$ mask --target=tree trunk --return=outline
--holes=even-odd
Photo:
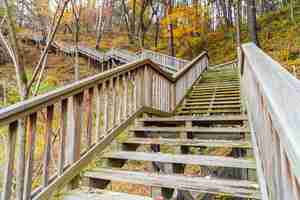
[[[168,41],[169,55],[171,56],[175,56],[175,50],[174,41],[173,24],[171,20],[170,16],[172,13],[172,0],[167,0],[167,5],[166,9],[167,9],[166,15],[167,13],[168,23],[168,32],[169,36]]]
[[[156,19],[155,28],[156,26],[155,31],[155,48],[158,48],[159,37],[160,27],[160,22],[159,17],[160,16],[156,15]]]
[[[248,28],[250,35],[251,41],[255,43],[258,46],[260,46],[257,33],[257,28],[256,15],[256,11],[255,0],[247,0],[247,4],[248,22]]]

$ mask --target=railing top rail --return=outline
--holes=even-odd
[[[112,77],[115,77],[122,74],[145,65],[149,66],[161,75],[171,82],[175,82],[190,68],[200,59],[208,53],[204,52],[197,57],[176,74],[171,75],[163,70],[155,63],[149,59],[145,59],[139,60],[123,65],[102,73],[86,78],[74,83],[70,84],[49,92],[22,102],[15,104],[1,110],[0,111],[0,126],[5,125],[29,114],[42,108],[52,104],[62,99],[67,98],[78,93],[79,93],[85,89],[92,87],[99,82],[104,81]]]
[[[278,63],[252,43],[249,43],[242,46],[245,61],[252,71],[261,90],[262,90],[267,102],[267,106],[270,112],[272,121],[272,126],[274,126],[278,133],[281,143],[286,150],[291,162],[292,168],[294,173],[300,181],[300,136],[299,132],[300,128],[300,82]]]
[[[188,62],[185,66],[175,73],[174,72],[173,77],[176,81],[178,79],[186,73],[184,72],[186,72],[196,63],[205,56],[209,57],[208,56],[208,53],[205,51],[203,52],[191,61]]]
[[[7,124],[14,121],[19,118],[28,114],[27,112],[33,112],[37,110],[42,107],[44,107],[57,101],[71,96],[82,91],[87,88],[92,87],[99,82],[104,81],[109,78],[120,75],[120,74],[125,73],[136,68],[147,65],[150,66],[170,81],[174,81],[173,77],[161,69],[159,66],[148,59],[142,59],[144,60],[139,60],[131,63],[120,66],[106,72],[101,73],[81,80],[77,82],[70,84],[49,92],[18,103],[10,106],[1,110],[0,111],[0,126]]]
[[[166,57],[175,59],[179,61],[187,63],[191,61],[179,58],[165,54],[151,50],[147,49],[142,49],[142,52],[148,52],[160,55]]]

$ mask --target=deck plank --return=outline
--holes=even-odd
[[[140,152],[126,151],[119,151],[117,152],[113,152],[107,153],[102,156],[104,158],[114,159],[129,160],[142,161],[159,162],[163,163],[184,164],[195,165],[206,166],[223,167],[232,168],[253,169],[257,168],[254,160],[251,160],[236,158],[220,156],[195,155],[187,154],[177,154],[155,153]]]
[[[97,170],[86,172],[85,175],[87,177],[96,179],[109,180],[123,182],[127,182],[135,184],[147,185],[157,187],[172,188],[191,191],[204,193],[219,194],[225,196],[233,196],[247,198],[260,199],[260,194],[258,190],[259,187],[257,183],[249,181],[243,180],[232,180],[212,178],[200,177],[196,177],[180,175],[171,175],[154,173],[129,171],[112,169],[95,169]]]
[[[132,144],[151,145],[156,144],[160,145],[175,146],[180,146],[201,147],[215,147],[234,148],[251,148],[251,145],[252,146],[250,141],[238,140],[218,140],[190,139],[184,139],[176,138],[178,139],[160,138],[144,138],[132,137],[134,138],[130,138],[123,143],[126,144]]]

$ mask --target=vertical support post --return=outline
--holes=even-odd
[[[67,131],[68,114],[68,99],[64,99],[61,103],[61,111],[60,128],[60,139],[59,143],[60,148],[60,152],[58,166],[58,172],[60,176],[63,173],[65,164],[65,153],[66,155],[65,147]]]
[[[74,96],[73,97],[72,107],[73,115],[71,119],[73,121],[71,122],[72,126],[70,129],[69,141],[68,148],[68,163],[71,164],[75,162],[80,159],[81,145],[82,124],[83,118],[83,93],[79,93]],[[72,189],[78,186],[78,182],[75,177],[75,179],[69,184]]]
[[[101,127],[101,115],[104,114],[102,105],[106,103],[103,101],[103,97],[102,94],[103,94],[105,90],[104,88],[105,83],[102,84],[96,86],[96,140],[99,141],[104,134],[104,130],[102,125]]]
[[[104,97],[104,102],[105,100],[104,105],[104,128],[105,134],[106,134],[109,128],[109,106],[108,102],[109,94],[109,87],[106,85],[109,83],[105,82],[104,81],[103,88],[104,92],[103,92],[105,96]]]
[[[8,200],[11,199],[12,186],[13,172],[14,165],[15,159],[16,141],[18,122],[16,121],[9,124],[9,129],[7,141],[6,150],[6,159],[4,172],[3,191],[1,196],[1,200],[2,199]]]
[[[43,169],[43,187],[47,187],[49,182],[49,169],[48,169],[51,157],[51,142],[52,128],[54,109],[54,105],[52,105],[47,107],[47,115],[45,140],[46,145],[45,148],[44,152]]]
[[[144,96],[145,98],[144,103],[145,101],[145,106],[152,107],[152,80],[151,71],[147,65],[146,64],[144,71],[144,79],[145,81],[144,88],[145,86],[144,91],[145,95]]]
[[[118,82],[116,77],[116,81],[113,77],[111,80],[110,87],[111,85],[112,97],[112,113],[111,111],[112,117],[112,126],[113,128],[116,124],[117,108],[116,110],[117,104],[117,90],[116,92],[117,88],[116,89],[117,84],[116,83]]]
[[[86,139],[88,148],[90,148],[92,144],[92,140],[93,124],[93,113],[92,108],[93,104],[94,88],[92,87],[88,89],[87,100],[87,122]]]
[[[29,149],[28,150],[28,156],[26,165],[25,176],[24,187],[23,200],[29,200],[31,199],[32,181],[33,165],[35,145],[36,128],[37,124],[37,113],[34,113],[30,115],[29,119],[29,123],[28,138],[29,136],[28,145]]]
[[[123,78],[124,92],[124,102],[123,117],[124,121],[126,119],[128,115],[129,106],[128,95],[129,97],[128,93],[129,95],[128,80],[129,82],[128,74],[124,74]]]

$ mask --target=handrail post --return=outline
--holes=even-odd
[[[83,93],[80,93],[72,97],[72,116],[70,119],[70,128],[68,140],[68,145],[66,146],[68,154],[68,164],[72,164],[76,162],[76,161],[80,159],[81,147],[81,137],[82,131],[83,111]],[[74,188],[78,185],[78,181],[75,179],[71,182],[69,186],[73,189]]]

